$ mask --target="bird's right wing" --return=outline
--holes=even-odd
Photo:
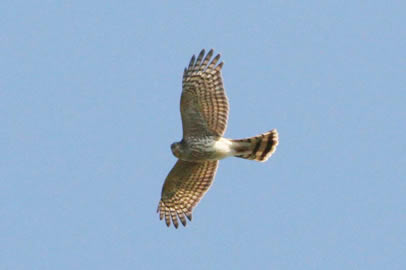
[[[196,162],[191,162],[180,160],[179,159],[168,175],[163,186],[161,198],[157,211],[159,214],[161,220],[165,217],[166,224],[169,228],[172,219],[172,222],[177,229],[178,225],[178,217],[184,226],[186,226],[186,220],[185,215],[190,221],[192,218],[192,211],[210,187],[213,181],[218,165],[218,161]]]

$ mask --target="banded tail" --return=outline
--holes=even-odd
[[[253,137],[242,139],[232,140],[233,144],[235,144],[235,148],[236,153],[234,156],[241,158],[259,161],[262,162],[266,161],[275,151],[278,144],[278,133],[276,129],[267,132]]]

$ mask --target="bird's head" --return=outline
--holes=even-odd
[[[171,150],[174,156],[178,158],[180,158],[180,151],[181,153],[180,147],[181,147],[179,142],[174,142],[176,143],[172,143],[171,146]]]

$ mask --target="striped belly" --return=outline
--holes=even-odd
[[[189,153],[184,157],[188,159],[186,160],[196,161],[217,160],[222,159],[228,156],[232,155],[231,147],[231,141],[223,138],[215,137],[200,137],[198,138],[188,138],[186,141],[187,148]]]

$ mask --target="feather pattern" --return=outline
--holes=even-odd
[[[183,137],[202,135],[212,135],[221,136],[224,134],[227,124],[229,108],[228,101],[225,92],[222,79],[221,70],[224,62],[217,64],[220,58],[220,53],[210,61],[213,55],[213,50],[210,50],[204,58],[205,50],[202,50],[196,59],[194,55],[191,59],[187,69],[185,69],[183,77],[183,89],[181,97],[181,112],[183,128]]]
[[[210,187],[213,181],[218,165],[218,161],[192,162],[178,160],[166,179],[162,190],[162,194],[157,211],[159,214],[161,220],[165,218],[166,225],[170,227],[171,221],[177,229],[179,224],[178,217],[184,227],[186,224],[185,215],[190,221],[192,218],[192,211]]]

